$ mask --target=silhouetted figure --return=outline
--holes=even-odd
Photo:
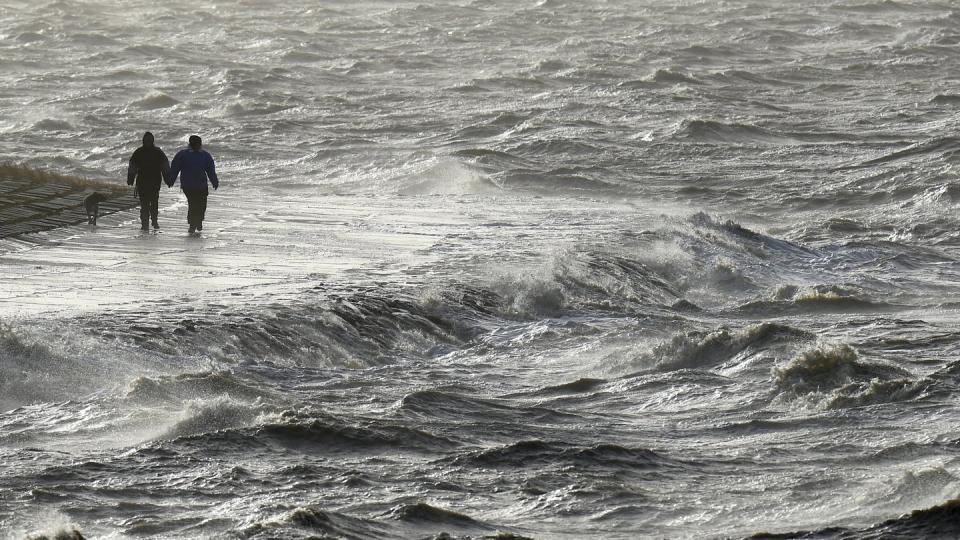
[[[174,157],[168,177],[167,183],[171,188],[180,174],[181,188],[188,200],[188,215],[189,233],[202,230],[202,223],[205,216],[208,194],[208,179],[214,190],[218,189],[219,182],[215,169],[215,164],[211,155],[202,148],[202,139],[196,135],[191,135],[188,140],[189,147],[178,152]]]
[[[143,136],[143,145],[134,152],[130,160],[127,179],[128,185],[133,185],[136,181],[136,192],[139,198],[141,206],[141,230],[148,230],[148,217],[155,229],[159,228],[158,219],[158,207],[159,191],[163,181],[169,173],[170,165],[168,159],[162,150],[154,145],[154,135],[147,131]]]
[[[106,200],[108,198],[99,192],[93,192],[85,197],[83,203],[86,213],[89,225],[96,225],[97,220],[99,213],[99,203]]]

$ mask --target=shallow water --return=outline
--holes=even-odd
[[[139,233],[137,211],[114,213],[99,222],[0,241],[0,539],[75,528],[89,538],[404,538],[518,536],[537,538],[737,537],[811,530],[822,538],[955,536],[960,411],[957,407],[960,287],[957,197],[960,11],[949,2],[852,0],[812,2],[475,2],[186,3],[8,2],[0,11],[0,157],[36,168],[122,183],[128,157],[148,129],[171,157],[190,133],[200,133],[222,176],[201,237],[186,235],[186,201],[175,189],[161,192],[160,232]]]

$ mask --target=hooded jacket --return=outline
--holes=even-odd
[[[129,163],[127,175],[127,185],[137,184],[137,190],[142,192],[159,191],[162,183],[169,173],[170,164],[168,159],[162,150],[153,144],[153,138],[144,137],[144,144],[133,153]]]

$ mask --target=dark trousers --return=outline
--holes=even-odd
[[[145,189],[147,190],[137,190],[141,208],[140,213],[141,224],[145,229],[148,225],[148,220],[157,221],[158,215],[158,208],[159,190]]]
[[[182,188],[183,193],[186,195],[188,202],[188,211],[187,216],[188,224],[192,226],[197,226],[201,225],[204,219],[207,205],[208,192],[208,188],[204,187],[199,189],[191,188]]]

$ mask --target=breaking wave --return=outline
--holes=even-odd
[[[913,381],[909,372],[898,367],[885,364],[862,362],[854,348],[846,344],[823,345],[804,351],[785,364],[773,370],[774,385],[781,398],[791,399],[811,397],[819,405],[828,408],[841,408],[876,404],[902,400],[913,399],[926,389],[926,384]]]
[[[808,332],[776,323],[762,323],[747,327],[738,331],[723,328],[710,332],[692,332],[676,335],[670,340],[657,345],[647,354],[634,361],[635,366],[662,371],[672,371],[684,369],[711,369],[729,362],[738,363],[745,360],[750,356],[767,350],[773,346],[785,345],[789,346],[814,339],[814,335]]]
[[[171,311],[157,313],[155,319],[146,321],[141,312],[117,313],[106,328],[99,319],[87,322],[105,338],[132,342],[143,348],[170,356],[205,356],[230,364],[247,361],[290,363],[308,366],[347,366],[376,365],[384,362],[388,355],[406,350],[426,351],[439,344],[461,344],[481,331],[477,322],[487,301],[480,292],[464,289],[442,294],[442,301],[426,301],[403,294],[364,292],[319,294],[310,302],[308,293],[300,304],[276,305],[258,311],[255,316],[242,308],[204,315],[192,312],[188,317]],[[180,385],[191,384],[190,380],[182,380]]]
[[[905,378],[899,378],[890,380],[873,379],[866,382],[852,382],[837,389],[825,404],[827,408],[833,409],[868,406],[894,402],[915,401],[934,389],[929,381],[921,380],[917,381]]]
[[[455,160],[445,160],[431,163],[418,170],[406,174],[402,177],[393,181],[396,186],[397,193],[404,195],[476,194],[497,193],[501,188],[484,173]]]
[[[80,317],[81,322],[102,340],[116,340],[165,357],[209,359],[230,367],[245,363],[276,363],[280,365],[366,367],[397,361],[398,355],[424,355],[466,346],[493,325],[508,321],[589,313],[629,314],[673,311],[681,295],[662,275],[664,270],[626,256],[598,251],[574,252],[565,250],[548,259],[543,265],[506,272],[498,269],[481,284],[445,283],[415,291],[373,287],[342,291],[330,290],[322,286],[303,292],[297,302],[259,306],[255,312],[241,306],[215,310],[182,312],[174,307],[150,312],[116,310],[109,319]],[[192,392],[209,392],[217,389],[246,398],[258,396],[259,390],[246,386],[224,371],[136,379],[129,390],[129,398],[144,401],[162,401],[190,397]]]
[[[231,398],[248,400],[267,399],[274,401],[281,399],[276,393],[264,388],[241,380],[230,371],[209,371],[203,372],[149,377],[142,375],[131,381],[125,397],[132,401],[147,405],[154,404],[173,404],[204,397],[226,396]]]
[[[755,316],[773,316],[803,313],[840,313],[894,311],[903,307],[895,305],[861,298],[858,292],[842,287],[821,285],[804,288],[792,285],[779,287],[774,293],[772,299],[756,300],[737,307],[738,312]]]
[[[681,296],[667,281],[657,269],[641,261],[615,254],[596,251],[575,252],[564,250],[554,255],[542,267],[519,270],[515,273],[502,275],[490,285],[491,289],[502,298],[508,309],[507,314],[557,316],[568,312],[605,311],[628,313],[657,306],[673,305]]]
[[[78,358],[57,351],[39,339],[22,333],[7,325],[0,323],[0,410],[46,401],[56,402],[78,397],[103,388],[104,380],[112,381],[111,367],[95,361],[89,362],[84,358]]]
[[[193,400],[187,403],[187,407],[183,414],[181,419],[159,436],[158,440],[175,439],[249,425],[263,420],[263,416],[268,409],[261,403],[257,402],[251,403],[237,401],[228,397],[223,397],[212,400]]]

